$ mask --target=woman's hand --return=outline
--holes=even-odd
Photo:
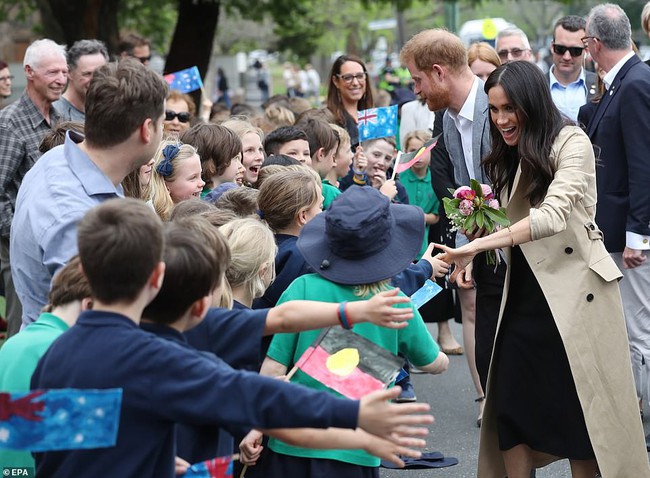
[[[449,264],[454,264],[455,266],[450,278],[451,282],[456,282],[457,277],[461,271],[464,271],[472,261],[477,252],[472,248],[471,243],[456,249],[451,248],[443,244],[435,244],[436,247],[444,251],[440,259]]]

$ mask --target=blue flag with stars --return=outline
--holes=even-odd
[[[395,136],[397,133],[397,127],[398,105],[367,109],[358,112],[358,120],[359,142],[371,139]]]
[[[25,450],[39,452],[58,450],[103,448],[115,446],[119,424],[122,395],[122,388],[99,390],[60,389],[10,393],[0,392],[0,449]]]
[[[203,87],[201,76],[197,67],[193,65],[193,67],[166,75],[164,77],[171,89],[176,90],[182,93],[187,93],[194,91]]]

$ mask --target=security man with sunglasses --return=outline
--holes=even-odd
[[[547,75],[553,100],[558,109],[566,116],[572,120],[577,121],[579,109],[597,94],[596,79],[596,74],[584,69],[585,49],[581,38],[585,36],[586,20],[580,16],[570,15],[558,20],[554,27],[553,39],[551,46],[553,64]]]

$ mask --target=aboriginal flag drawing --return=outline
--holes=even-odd
[[[387,350],[350,330],[337,327],[330,327],[322,332],[316,340],[304,353],[295,365],[300,370],[326,386],[351,399],[359,399],[371,392],[385,388],[389,384],[394,381],[403,364],[403,359],[397,357]]]

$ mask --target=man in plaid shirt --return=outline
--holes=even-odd
[[[43,136],[60,119],[51,104],[60,98],[66,85],[68,71],[65,47],[47,39],[35,41],[27,48],[23,62],[27,85],[25,90],[20,98],[0,111],[0,267],[5,285],[7,305],[8,337],[18,332],[21,322],[21,306],[14,289],[10,268],[9,246],[10,228],[14,213],[17,194],[24,177],[40,156],[38,147]]]

